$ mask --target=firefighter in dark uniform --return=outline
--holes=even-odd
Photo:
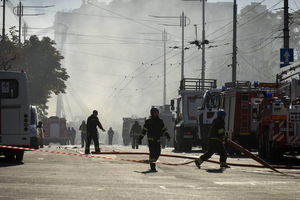
[[[102,126],[97,116],[98,114],[99,113],[95,110],[94,110],[92,115],[87,119],[87,138],[85,150],[85,154],[89,154],[90,152],[90,147],[91,141],[93,138],[95,148],[95,152],[100,152],[100,150],[98,138],[98,134],[97,127],[99,127],[102,131],[106,131],[105,130]]]
[[[148,143],[150,154],[149,156],[150,168],[149,172],[157,172],[155,163],[158,159],[160,155],[161,151],[161,147],[160,138],[162,136],[166,136],[167,139],[170,140],[170,137],[168,133],[167,134],[167,129],[165,128],[163,120],[159,118],[159,112],[157,108],[152,108],[150,112],[151,115],[150,118],[145,121],[144,127],[142,131],[142,135],[140,137],[140,142],[147,133],[148,141]]]
[[[218,153],[220,156],[220,167],[223,168],[229,168],[229,167],[226,162],[227,157],[227,153],[224,146],[223,141],[227,139],[227,136],[225,132],[225,121],[224,121],[226,114],[226,112],[222,111],[217,112],[217,117],[213,122],[209,135],[208,150],[201,156],[197,159],[195,159],[195,163],[198,168],[200,168],[201,164],[205,161],[209,159],[214,153]]]

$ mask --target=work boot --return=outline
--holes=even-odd
[[[152,172],[157,172],[156,168],[156,164],[155,163],[151,163],[150,166],[151,169],[149,170]]]
[[[85,149],[85,154],[90,154],[90,150],[89,149]]]
[[[203,164],[203,160],[200,158],[196,158],[198,159],[194,159],[196,160],[194,161],[196,166],[200,169],[201,167],[202,162]]]
[[[152,172],[157,172],[155,163],[150,163],[150,167]]]
[[[100,148],[96,148],[95,151],[95,153],[100,153],[101,152]]]
[[[230,168],[230,167],[227,163],[221,162],[220,164],[220,168]]]

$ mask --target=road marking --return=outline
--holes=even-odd
[[[220,185],[253,185],[251,186],[260,185],[268,185],[283,184],[287,184],[287,182],[273,181],[238,181],[234,182],[214,182],[215,184]]]
[[[44,160],[44,158],[38,158],[38,160]]]
[[[160,188],[165,190],[167,188],[164,186],[159,186]]]

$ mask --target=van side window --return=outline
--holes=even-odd
[[[1,79],[0,82],[0,98],[5,99],[13,99],[18,97],[19,89],[19,85],[17,80],[3,79]]]

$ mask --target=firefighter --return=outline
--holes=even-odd
[[[40,148],[43,148],[44,146],[44,140],[45,136],[44,134],[43,123],[40,121],[39,121],[37,126],[37,130],[39,145]]]
[[[155,163],[158,159],[160,155],[161,151],[161,147],[160,138],[162,136],[166,136],[167,139],[170,140],[170,137],[168,133],[167,134],[167,129],[165,128],[163,120],[159,118],[159,112],[157,108],[152,108],[150,112],[151,115],[150,118],[145,121],[144,127],[142,131],[142,135],[140,137],[140,143],[144,136],[147,134],[148,139],[148,143],[150,154],[149,156],[150,168],[149,172],[157,172]]]
[[[71,134],[71,129],[69,126],[67,129],[67,143],[68,145],[72,145],[72,141],[71,137],[72,133]]]
[[[87,127],[85,121],[83,120],[81,125],[80,125],[79,129],[81,132],[81,147],[84,147],[84,144],[86,144],[87,134]]]
[[[74,145],[75,145],[75,143],[76,131],[72,126],[71,129],[71,144]]]
[[[89,154],[90,152],[90,148],[91,140],[93,139],[94,144],[95,148],[95,152],[100,152],[100,150],[98,138],[98,134],[97,127],[98,127],[103,131],[105,132],[105,130],[102,126],[97,116],[98,116],[98,111],[96,110],[94,110],[92,115],[88,117],[87,122],[87,140],[85,150],[85,154]]]
[[[139,145],[140,141],[139,143],[139,139],[142,133],[142,128],[139,124],[138,121],[135,121],[135,122],[132,127],[130,132],[130,136],[132,139],[132,149],[138,149]]]
[[[201,164],[205,161],[209,159],[214,153],[218,153],[220,156],[220,167],[223,168],[229,168],[231,167],[226,164],[227,155],[223,141],[227,139],[227,137],[225,133],[225,121],[226,112],[224,111],[220,111],[217,113],[217,117],[213,122],[209,135],[208,150],[201,156],[199,158],[195,159],[195,163],[198,168],[200,168]]]
[[[110,127],[107,133],[108,134],[109,144],[110,145],[112,145],[113,138],[114,134],[114,130],[113,132],[112,127]]]

